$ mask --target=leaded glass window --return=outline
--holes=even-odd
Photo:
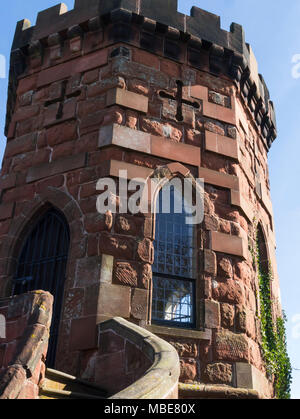
[[[187,223],[187,217],[191,215],[188,210],[181,191],[174,187],[168,185],[161,189],[157,201],[156,213],[155,240],[154,244],[155,252],[155,258],[153,266],[153,289],[152,312],[152,321],[155,323],[164,323],[170,325],[182,327],[195,327],[195,294],[196,262],[195,229],[194,225]],[[166,206],[164,199],[169,193],[170,204]]]

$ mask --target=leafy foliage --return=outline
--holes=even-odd
[[[282,399],[289,399],[292,379],[292,370],[290,360],[287,351],[286,333],[285,329],[286,317],[278,317],[274,322],[272,311],[271,282],[272,282],[271,267],[265,272],[260,261],[259,244],[257,240],[257,261],[259,280],[260,308],[261,327],[262,339],[262,348],[266,364],[267,371],[269,375],[274,375],[275,381],[275,393],[277,398]]]

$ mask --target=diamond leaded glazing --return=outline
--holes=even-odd
[[[157,201],[156,218],[156,236],[154,244],[155,250],[155,258],[153,266],[153,287],[152,320],[159,323],[173,323],[178,326],[189,327],[193,326],[195,322],[194,313],[195,281],[195,241],[194,226],[186,223],[186,219],[190,214],[184,200],[181,192],[172,186],[167,186],[161,190]],[[164,199],[169,195],[171,203],[166,205]]]

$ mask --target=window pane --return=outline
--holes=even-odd
[[[155,253],[155,258],[152,272],[156,273],[180,276],[187,278],[196,279],[195,254],[195,247],[194,226],[186,223],[186,218],[188,214],[185,210],[184,205],[184,201],[182,197],[178,197],[179,194],[175,188],[171,187],[170,206],[171,212],[166,214],[162,212],[162,190],[159,195],[157,207],[159,211],[156,216],[156,239],[154,243]],[[174,211],[178,205],[179,198],[181,202],[182,213],[177,215]]]
[[[169,197],[170,201],[169,205],[164,202],[166,195],[161,189],[157,203],[156,226],[156,239],[154,243],[155,253],[155,258],[153,266],[153,289],[152,318],[154,322],[174,324],[174,326],[190,327],[194,326],[195,321],[194,316],[195,306],[194,302],[195,296],[194,290],[196,275],[195,241],[194,226],[190,224],[186,224],[186,218],[190,213],[185,211],[184,201],[181,192],[171,186],[169,189]],[[162,212],[168,209],[167,213]]]
[[[194,285],[193,281],[170,279],[154,276],[153,281],[153,306],[152,317],[154,321],[167,321],[179,323],[183,325],[192,324],[194,323],[194,314],[193,303]]]

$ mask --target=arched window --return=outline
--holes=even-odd
[[[180,190],[173,186],[167,185],[161,189],[157,200],[154,249],[155,247],[155,257],[153,267],[152,322],[158,324],[164,324],[170,326],[192,328],[196,326],[195,313],[195,291],[196,269],[196,244],[195,229],[194,225],[187,223],[187,219],[191,214]],[[165,205],[169,197],[169,204]]]
[[[264,332],[267,338],[267,342],[270,351],[275,350],[274,343],[275,340],[274,335],[273,317],[272,296],[272,286],[270,272],[270,268],[269,264],[267,247],[262,227],[259,223],[257,230],[257,242],[258,264],[258,270],[260,297],[260,303],[261,307],[263,307],[264,327],[265,328]]]
[[[50,368],[54,366],[56,348],[59,324],[64,288],[66,265],[68,256],[69,244],[69,228],[64,216],[57,209],[52,208],[45,213],[37,222],[26,238],[20,254],[14,279],[13,294],[17,295],[36,290],[41,290],[50,292],[54,296],[53,319],[50,334],[50,339],[47,360],[47,364]]]

